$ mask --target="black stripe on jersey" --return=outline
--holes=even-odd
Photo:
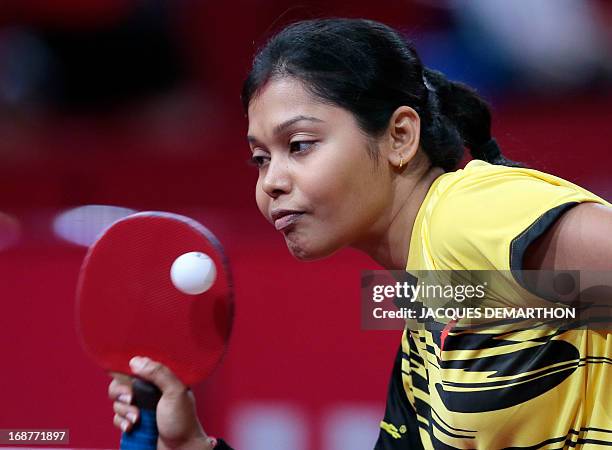
[[[612,433],[612,430],[609,430],[591,427],[583,427],[578,430],[570,429],[565,436],[547,439],[535,445],[522,447],[506,447],[501,450],[537,450],[547,445],[559,442],[563,442],[563,446],[553,450],[561,450],[567,447],[574,447],[579,444],[584,444],[589,443],[608,446],[612,446],[612,441],[607,441],[595,439],[583,438],[579,438],[574,442],[574,436],[579,436],[585,432],[592,431],[607,433]]]
[[[544,376],[556,371],[560,371],[572,369],[572,371],[578,367],[582,367],[588,364],[612,364],[612,361],[599,361],[600,357],[595,357],[593,361],[590,357],[580,358],[580,359],[568,362],[565,364],[545,369],[522,377],[518,375],[515,379],[496,381],[491,381],[479,383],[465,383],[446,381],[442,382],[444,386],[460,387],[467,388],[490,387],[509,385],[517,383],[526,382],[530,380]]]
[[[470,430],[452,427],[448,423],[443,420],[441,416],[437,413],[435,409],[431,408],[432,412],[436,415],[437,419],[447,427],[455,431],[457,431],[469,433],[475,433],[478,431],[474,430]]]
[[[571,447],[575,447],[577,445],[583,444],[587,444],[602,445],[612,447],[612,441],[605,441],[593,439],[584,439],[580,438],[576,442],[572,442],[569,444],[567,444]]]
[[[513,340],[511,336],[508,338],[504,338],[505,332],[496,334],[494,333],[457,333],[453,329],[447,336],[444,345],[444,351],[463,350],[478,350],[514,345],[523,341]],[[510,334],[516,331],[513,330]]]
[[[418,389],[424,392],[429,394],[429,389],[427,380],[414,371],[411,373],[401,370],[403,371],[401,372],[407,376],[411,377],[412,385],[413,387]]]
[[[612,359],[610,358],[605,357],[601,356],[591,356],[587,355],[585,358],[581,358],[581,360],[603,360],[602,362],[608,363],[612,363]],[[592,361],[587,361],[590,362],[594,362]]]
[[[402,354],[403,358],[409,361],[413,360],[417,363],[423,365],[424,361],[419,354],[415,351],[410,350],[410,355],[406,354],[408,353],[402,352]]]
[[[523,403],[544,393],[554,388],[566,379],[576,370],[580,355],[577,349],[570,344],[562,341],[552,341],[534,348],[520,349],[511,353],[464,360],[441,361],[442,368],[462,369],[471,372],[481,372],[486,375],[486,383],[472,383],[463,387],[472,387],[473,389],[462,391],[446,390],[442,384],[437,383],[435,387],[443,403],[449,411],[469,413],[498,410]],[[479,388],[526,380],[530,381],[501,387],[493,390],[481,390]],[[537,377],[530,376],[534,370],[549,371],[546,375]],[[571,365],[564,369],[558,367],[550,371],[552,365],[559,365],[564,363]],[[495,377],[507,377],[513,377],[512,381],[495,380]],[[524,377],[515,377],[520,373],[525,373]]]
[[[471,359],[464,359],[444,360],[440,361],[441,369],[462,369],[469,372],[495,371],[495,376],[515,376],[519,373],[530,372],[540,369],[544,369],[553,365],[577,360],[580,358],[580,354],[576,347],[569,343],[564,341],[554,340],[532,347],[519,349],[513,352],[496,355],[483,356]]]
[[[436,450],[475,450],[473,449],[469,449],[451,446],[437,439],[437,438],[433,433],[431,427],[419,422],[419,428],[424,430],[429,436],[432,443],[433,448]],[[412,447],[407,447],[399,446],[395,448],[398,450],[412,450]]]
[[[482,350],[529,342],[547,342],[569,331],[577,330],[581,331],[611,328],[601,324],[612,324],[612,316],[583,319],[569,322],[564,319],[546,322],[542,322],[535,326],[514,327],[510,330],[501,330],[495,334],[489,329],[500,324],[496,323],[486,327],[479,324],[462,327],[455,327],[447,334],[442,351],[467,350]],[[530,332],[537,331],[545,334],[528,338],[516,339],[515,335],[526,331]],[[431,333],[432,340],[440,347],[440,336]],[[523,318],[512,322],[519,325]],[[479,332],[478,328],[484,328],[485,332]],[[431,355],[437,356],[432,350]],[[510,323],[505,320],[505,324]]]
[[[433,424],[434,428],[435,427],[441,432],[445,435],[451,437],[451,438],[468,439],[473,439],[476,437],[474,436],[467,436],[450,432],[446,430],[432,417],[432,420],[429,422]],[[434,436],[434,434],[430,432],[430,435]]]
[[[429,426],[427,426],[421,422],[419,422],[419,426],[425,430],[432,440],[432,443],[435,439],[438,444],[434,444],[434,448],[438,449],[442,443],[435,438],[435,434],[433,431],[433,427],[437,428],[442,433],[450,438],[467,439],[475,439],[474,435],[469,435],[455,433],[447,430],[442,426],[436,418],[431,415],[432,410],[438,418],[439,414],[435,412],[427,402],[415,397],[415,403],[417,414],[427,420]],[[452,429],[455,431],[467,433],[473,433],[467,430]],[[452,449],[456,447],[447,446],[443,448]]]
[[[442,381],[443,387],[453,387],[469,389],[487,388],[491,388],[495,387],[500,388],[506,387],[511,388],[516,386],[521,383],[526,383],[532,380],[542,378],[557,372],[561,373],[568,370],[572,372],[581,364],[577,361],[572,362],[562,366],[550,368],[540,372],[533,374],[508,380],[480,382],[467,382],[469,383],[446,381]],[[566,375],[561,378],[564,379],[568,376]]]
[[[579,429],[580,432],[585,431],[594,431],[604,433],[608,433],[612,434],[612,429],[607,429],[592,427],[584,427]]]

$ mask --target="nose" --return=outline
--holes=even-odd
[[[288,161],[276,158],[276,160],[272,159],[269,163],[262,184],[263,191],[272,198],[276,198],[281,195],[290,192],[291,188],[291,179],[288,166]]]

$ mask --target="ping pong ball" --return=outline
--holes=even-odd
[[[173,285],[180,291],[189,295],[198,295],[208,290],[213,284],[216,278],[216,271],[215,264],[209,256],[201,252],[188,252],[176,258],[171,267],[170,274]]]

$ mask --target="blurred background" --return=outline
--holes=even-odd
[[[236,0],[229,2],[201,0],[4,0],[0,4],[0,287],[1,389],[0,428],[68,428],[73,448],[117,448],[119,433],[112,425],[113,410],[105,392],[110,379],[88,360],[79,347],[74,326],[74,295],[78,270],[86,249],[103,226],[136,210],[164,210],[190,215],[210,228],[224,243],[234,270],[237,312],[229,354],[211,380],[195,388],[201,420],[209,433],[225,437],[237,450],[364,450],[373,448],[383,414],[388,380],[401,331],[361,331],[359,314],[359,279],[361,270],[378,268],[370,259],[349,249],[321,262],[299,263],[288,254],[282,237],[259,215],[254,202],[255,169],[247,165],[246,122],[238,96],[254,52],[272,32],[295,20],[328,16],[367,17],[393,25],[414,41],[425,63],[477,88],[493,104],[494,134],[508,157],[570,180],[610,200],[612,196],[612,3],[607,1],[554,0],[510,1],[505,0],[435,1],[431,0],[341,1]]]

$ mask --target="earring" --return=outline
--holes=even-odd
[[[400,156],[399,170],[400,169],[401,169],[403,165],[403,157]]]

